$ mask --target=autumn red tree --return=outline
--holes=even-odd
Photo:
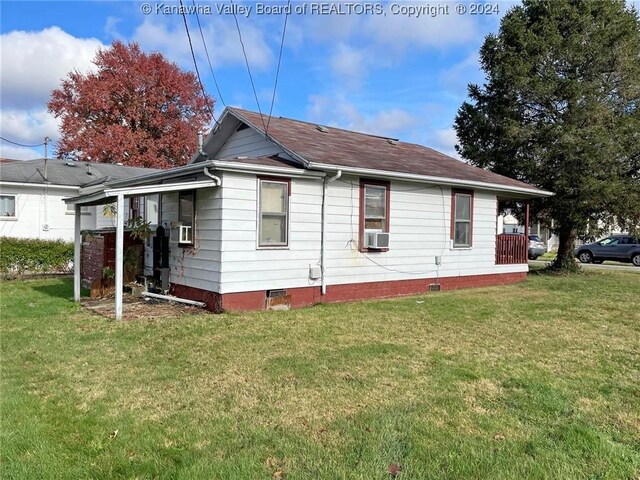
[[[209,95],[204,95],[194,74],[180,70],[177,65],[168,61],[159,53],[144,53],[136,43],[125,44],[116,40],[109,49],[99,50],[93,62],[97,68],[95,72],[84,74],[73,71],[62,81],[61,88],[54,90],[47,109],[61,119],[61,138],[56,155],[61,158],[75,157],[80,160],[158,168],[167,168],[186,164],[197,149],[197,133],[207,128],[212,119],[214,101]]]

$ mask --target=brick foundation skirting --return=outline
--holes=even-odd
[[[284,289],[290,298],[290,307],[295,308],[307,306],[319,303],[332,303],[421,294],[427,292],[430,285],[436,282],[436,278],[360,283],[327,286],[326,296],[321,295],[320,286],[293,288]],[[179,297],[206,303],[206,309],[218,313],[225,311],[248,311],[261,310],[265,309],[266,291],[254,291],[223,294],[172,283],[170,293]],[[502,285],[520,282],[526,278],[527,272],[447,277],[440,278],[438,282],[442,291],[466,288]]]

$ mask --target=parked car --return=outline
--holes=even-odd
[[[613,235],[593,243],[582,245],[576,248],[575,255],[581,263],[593,263],[600,264],[606,260],[610,260],[631,263],[635,266],[640,267],[640,239],[629,235]]]
[[[546,252],[546,248],[544,244],[538,235],[529,235],[528,238],[529,242],[528,243],[528,258],[531,260],[535,260]]]
[[[535,260],[546,252],[546,248],[544,243],[543,243],[538,235],[528,235],[528,246],[527,255],[529,260]],[[517,233],[503,233],[499,235],[508,236],[516,236],[522,238],[525,234]]]

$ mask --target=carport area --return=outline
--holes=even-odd
[[[120,321],[123,317],[124,237],[125,226],[124,222],[126,205],[125,201],[132,197],[144,197],[149,195],[200,189],[220,185],[220,179],[209,173],[206,165],[189,166],[117,182],[110,185],[104,184],[99,187],[94,186],[86,189],[86,193],[82,191],[79,196],[65,199],[66,204],[74,205],[75,216],[74,231],[74,300],[79,303],[81,299],[81,250],[82,244],[81,221],[81,207],[110,204],[116,202],[116,217],[115,285],[115,319]],[[197,172],[202,172],[204,168],[207,180],[195,180],[172,183],[162,183],[162,180],[167,180],[178,173]]]

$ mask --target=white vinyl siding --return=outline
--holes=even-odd
[[[289,236],[287,249],[267,249],[255,248],[258,243],[258,193],[256,175],[225,172],[223,184],[222,282],[221,293],[311,286],[320,284],[318,280],[314,281],[309,279],[309,266],[317,266],[320,259],[320,241],[322,180],[291,178],[289,204]]]
[[[527,265],[514,265],[494,266],[495,254],[496,195],[489,192],[475,191],[473,247],[465,250],[453,250],[450,241],[451,188],[407,182],[392,181],[390,187],[390,251],[382,253],[360,253],[357,247],[359,200],[359,178],[344,176],[339,180],[329,184],[327,202],[327,257],[325,267],[327,285],[342,284],[423,278],[448,277],[527,271]],[[435,262],[435,256],[441,257],[442,263],[439,269]]]
[[[452,249],[450,234],[451,206],[451,189],[407,182],[391,182],[390,210],[389,214],[392,249],[384,253],[362,253],[358,251],[359,201],[359,178],[344,176],[328,186],[326,239],[327,251],[325,268],[327,285],[397,280],[505,273],[527,271],[527,265],[495,265],[495,194],[476,191],[474,197],[474,227],[472,248],[461,250]],[[256,175],[225,172],[223,183],[221,293],[319,286],[319,281],[309,280],[309,267],[318,266],[320,260],[322,181],[291,178],[289,250],[257,249],[258,221]],[[438,271],[435,262],[436,255],[442,258],[442,264]]]
[[[170,275],[170,282],[209,291],[219,291],[220,279],[221,219],[222,212],[221,207],[222,202],[220,187],[197,189],[195,196],[195,214],[193,220],[195,227],[193,234],[193,245],[183,247],[178,245],[178,235],[171,235],[169,259]],[[179,222],[179,192],[161,194],[161,224],[168,230],[165,234],[169,235],[172,226],[175,227]]]
[[[22,185],[18,186],[7,183],[1,186],[2,195],[15,197],[15,217],[0,217],[0,236],[7,236],[21,238],[60,239],[72,242],[74,233],[74,215],[69,214],[67,207],[63,199],[78,195],[78,188],[46,188],[40,185],[26,186]],[[83,230],[95,228],[96,212],[100,207],[86,207],[81,218],[81,226]]]
[[[522,272],[527,272],[527,265],[495,265],[496,194],[490,192],[474,191],[473,247],[454,250],[450,237],[451,219],[451,188],[404,182],[391,182],[389,218],[392,249],[383,253],[358,251],[359,219],[359,177],[344,176],[328,185],[325,270],[328,289],[332,285],[370,282]],[[309,279],[309,268],[320,265],[323,182],[315,179],[292,178],[290,182],[288,249],[257,249],[259,235],[258,180],[256,173],[222,172],[222,186],[197,190],[196,206],[196,240],[193,248],[180,248],[176,241],[170,244],[170,282],[222,293],[245,292],[320,286],[320,280]],[[178,221],[178,193],[162,195],[162,220],[165,226]],[[435,264],[435,256],[441,257],[441,267]]]
[[[216,155],[216,158],[223,159],[231,159],[240,156],[254,157],[275,155],[283,151],[281,148],[271,141],[267,139],[251,128],[247,128],[242,130],[234,132],[229,138],[225,144]]]

